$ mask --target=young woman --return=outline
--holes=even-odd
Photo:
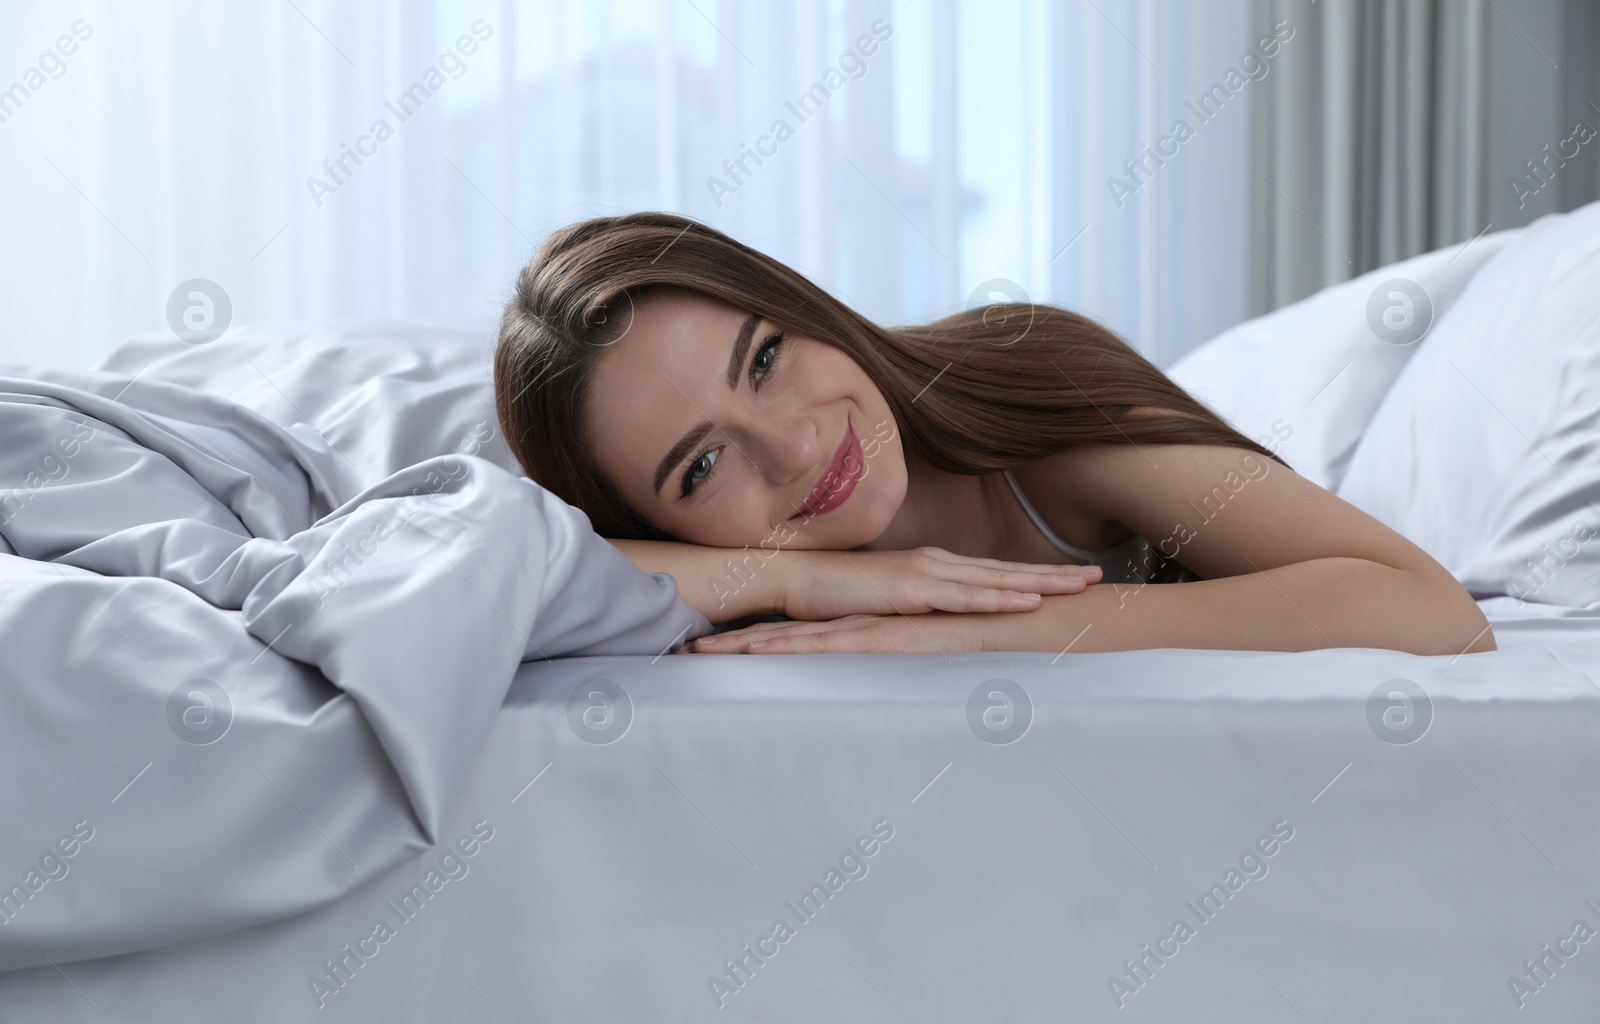
[[[1104,327],[1057,307],[1013,303],[966,311],[926,325],[888,329],[870,322],[791,269],[699,222],[655,212],[588,220],[553,232],[522,271],[503,315],[495,361],[496,410],[509,445],[530,478],[571,504],[644,571],[671,573],[683,597],[717,623],[764,620],[691,642],[688,651],[729,653],[1033,651],[1098,651],[1161,647],[1282,650],[1367,646],[1449,656],[1496,649],[1486,618],[1459,583],[1417,545],[1299,475],[1267,448],[1232,429]]]

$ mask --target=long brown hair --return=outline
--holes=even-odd
[[[1213,444],[1245,448],[1289,466],[1271,451],[1233,429],[1107,328],[1069,311],[1045,304],[1005,303],[973,308],[924,325],[888,329],[871,322],[794,270],[700,222],[667,212],[642,212],[580,221],[551,233],[517,277],[515,293],[503,311],[494,363],[496,409],[507,443],[530,479],[584,512],[599,535],[619,539],[675,540],[628,507],[615,484],[589,456],[583,414],[596,360],[620,334],[633,304],[648,288],[673,287],[694,291],[833,346],[855,360],[880,389],[894,413],[906,452],[951,473],[986,475],[1084,444]],[[1182,578],[1182,567],[1170,559],[1157,566],[1153,582]]]

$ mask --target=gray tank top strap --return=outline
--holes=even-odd
[[[1154,553],[1144,538],[1136,534],[1118,545],[1099,551],[1088,551],[1065,542],[1052,531],[1025,496],[1010,470],[1002,470],[1003,474],[1026,514],[1045,538],[1059,550],[1087,564],[1099,565],[1103,571],[1102,583],[1136,583],[1149,581]]]
[[[1114,553],[1138,538],[1133,538],[1127,543],[1102,551],[1090,551],[1073,546],[1060,538],[1052,531],[1025,496],[1011,471],[1007,469],[1002,471],[1005,478],[1029,518],[1049,542],[1063,552],[1086,561],[1094,561],[1109,553]]]

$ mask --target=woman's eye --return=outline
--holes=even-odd
[[[753,376],[759,374],[758,382],[766,377],[774,368],[778,359],[777,349],[784,339],[784,335],[780,332],[773,335],[765,342],[752,361],[751,371]]]
[[[682,493],[685,498],[710,476],[715,466],[715,457],[721,449],[709,449],[704,453],[689,466],[683,479]]]

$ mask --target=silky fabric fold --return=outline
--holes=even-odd
[[[664,574],[644,574],[592,529],[585,514],[531,482],[474,455],[440,455],[358,489],[359,478],[309,425],[280,426],[230,401],[171,383],[114,373],[7,369],[0,382],[0,716],[8,733],[0,758],[12,786],[1,793],[0,970],[126,952],[252,925],[326,903],[439,838],[439,829],[521,662],[581,654],[659,654],[712,628]],[[95,834],[66,861],[55,844],[80,821]]]

